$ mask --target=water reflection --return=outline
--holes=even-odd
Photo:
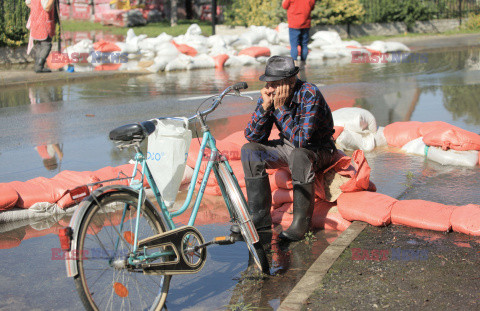
[[[123,164],[131,158],[132,152],[127,150],[119,151],[108,139],[108,131],[123,124],[145,120],[156,116],[191,115],[204,99],[196,96],[213,94],[238,81],[247,81],[251,90],[259,90],[263,84],[257,80],[264,69],[264,65],[241,68],[229,68],[219,71],[212,69],[163,73],[118,79],[52,86],[25,87],[0,91],[0,182],[29,179],[40,176],[50,177],[54,171],[47,171],[41,162],[42,154],[55,155],[58,170],[92,171],[106,166]],[[480,108],[477,100],[480,96],[480,67],[479,63],[480,47],[428,53],[428,63],[410,64],[354,64],[344,62],[309,64],[305,72],[307,80],[318,84],[332,108],[359,106],[370,110],[375,116],[379,125],[405,120],[428,121],[438,120],[448,122],[476,133],[480,132]],[[309,264],[338,233],[319,231],[313,244],[297,243],[286,248],[278,244],[274,234],[271,245],[271,259],[274,275],[265,279],[249,279],[241,273],[247,269],[248,251],[243,243],[209,249],[209,259],[201,274],[187,277],[174,277],[168,304],[171,310],[197,309],[202,307],[207,310],[251,302],[266,309],[275,309],[306,270]],[[59,247],[56,230],[68,222],[70,216],[66,215],[52,220],[0,224],[0,251],[4,265],[0,269],[0,293],[20,309],[82,309],[72,281],[66,278],[63,262],[51,260],[51,249]],[[480,202],[478,189],[480,168],[467,169],[442,166],[419,157],[396,153],[391,149],[377,149],[366,155],[372,170],[371,178],[381,193],[405,199],[423,199],[455,205]],[[216,138],[222,139],[233,132],[243,130],[254,104],[247,100],[228,98],[208,122]],[[208,198],[200,210],[201,230],[207,240],[228,232],[228,225],[221,225],[229,219],[222,202]],[[40,278],[45,282],[31,282]]]
[[[57,86],[55,87],[38,87],[36,88],[30,87],[28,91],[30,103],[30,109],[33,116],[31,127],[34,134],[33,141],[35,145],[35,150],[42,160],[44,167],[48,170],[53,171],[58,169],[58,173],[61,168],[61,162],[63,158],[63,144],[59,143],[57,135],[60,121],[54,114],[62,109],[63,95],[62,87]]]

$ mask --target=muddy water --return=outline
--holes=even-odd
[[[23,181],[40,176],[51,177],[64,170],[84,171],[123,164],[132,156],[128,152],[119,152],[107,138],[109,130],[123,124],[140,121],[159,116],[191,115],[206,97],[238,81],[248,81],[250,94],[256,101],[261,84],[256,80],[263,70],[260,66],[221,71],[205,70],[142,76],[134,78],[76,84],[31,87],[0,91],[0,182]],[[445,121],[480,134],[480,64],[480,49],[476,47],[458,47],[447,50],[429,51],[424,62],[376,64],[352,64],[348,61],[330,61],[322,63],[310,63],[303,74],[308,80],[319,85],[332,109],[355,106],[370,110],[376,117],[378,125],[383,126],[396,121]],[[199,309],[210,310],[251,304],[274,310],[318,254],[337,236],[337,232],[319,232],[315,240],[308,243],[298,243],[285,249],[274,244],[272,256],[275,275],[265,281],[246,277],[248,254],[244,244],[210,248],[207,263],[202,271],[194,276],[174,277],[167,305],[170,310]],[[0,225],[0,306],[5,309],[38,309],[45,310],[82,309],[72,280],[66,278],[64,263],[57,259],[55,248],[59,247],[56,230],[68,222],[68,217],[38,221],[23,221]],[[395,197],[400,196],[411,199],[415,197],[456,205],[480,202],[478,187],[480,168],[443,167],[419,157],[396,153],[386,149],[378,149],[366,155],[373,170],[371,179],[376,183],[379,192]],[[229,98],[210,118],[213,132],[221,138],[234,131],[241,130],[254,106],[248,99]],[[228,224],[213,223],[199,227],[207,240],[228,231]],[[55,155],[55,160],[42,161],[45,152]],[[458,201],[459,191],[463,199]]]

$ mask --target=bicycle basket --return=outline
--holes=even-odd
[[[184,118],[167,118],[165,119],[157,119],[157,123],[155,131],[148,137],[148,141],[147,162],[164,201],[167,207],[173,206],[184,172],[190,144],[192,138],[192,134],[188,127],[188,119]]]

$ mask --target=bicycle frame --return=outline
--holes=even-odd
[[[221,156],[216,146],[216,141],[209,129],[204,122],[202,113],[196,114],[202,126],[203,137],[199,153],[197,157],[193,175],[189,185],[187,197],[181,208],[174,212],[170,212],[164,202],[147,163],[145,155],[140,150],[139,145],[135,145],[136,152],[133,173],[128,187],[119,185],[109,186],[96,190],[89,198],[85,200],[83,206],[88,207],[96,200],[97,196],[101,195],[106,192],[116,190],[129,192],[138,196],[138,202],[132,255],[129,259],[129,264],[135,265],[140,261],[159,259],[159,257],[171,255],[171,252],[156,252],[149,255],[138,250],[138,230],[141,208],[140,208],[146,199],[145,188],[142,181],[146,179],[154,194],[156,200],[160,208],[162,221],[168,227],[168,231],[177,228],[172,219],[182,214],[187,210],[191,203],[203,159],[204,152],[207,148],[211,150],[211,154],[207,164],[205,172],[202,179],[188,223],[188,226],[194,226],[196,218],[210,174],[213,171],[217,179],[231,218],[234,219],[233,205],[228,195],[219,173],[217,163],[225,163],[226,167],[233,178],[235,187],[239,190],[244,204],[246,207],[246,202],[235,175],[227,159]],[[69,225],[73,228],[78,228],[80,222],[88,208],[79,208],[74,214]],[[67,272],[68,276],[74,276],[78,274],[77,266],[74,259],[66,260]],[[70,258],[77,256],[76,243],[79,233],[74,231],[71,244],[72,249],[69,253]],[[141,164],[141,179],[136,181],[137,169]],[[227,91],[226,89],[216,101],[217,106]],[[122,229],[125,218],[126,209],[124,209],[121,222]],[[258,242],[258,237],[255,230],[255,239],[252,243]],[[206,113],[213,111],[216,107],[212,107]],[[116,247],[120,242],[120,236],[116,243]]]
[[[194,226],[196,218],[210,174],[213,170],[217,180],[221,180],[217,169],[214,163],[224,162],[231,173],[233,173],[232,169],[226,158],[220,158],[219,152],[217,148],[215,140],[208,128],[204,130],[202,142],[195,166],[193,175],[189,185],[187,196],[184,203],[181,208],[171,213],[163,201],[159,190],[154,180],[143,153],[138,149],[135,158],[134,172],[131,176],[135,176],[136,170],[140,163],[142,170],[141,176],[146,178],[160,207],[163,217],[170,230],[177,228],[172,219],[182,214],[187,210],[191,203],[203,159],[204,152],[207,148],[211,150],[211,154],[198,192],[195,201],[187,226]],[[142,204],[145,194],[143,184],[132,178],[130,186],[139,191],[139,204]],[[233,218],[232,208],[226,194],[226,191],[222,182],[218,182],[231,217]],[[137,246],[137,233],[135,231],[134,254],[138,251]],[[148,259],[152,259],[166,254],[153,254],[144,258]],[[139,214],[137,217],[136,231],[138,227]],[[140,205],[137,209],[137,213],[141,213]],[[238,182],[235,176],[236,187],[239,187]]]

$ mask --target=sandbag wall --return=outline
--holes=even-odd
[[[53,52],[47,60],[48,66],[53,69],[61,68],[70,64],[74,67],[74,71],[111,70],[141,70],[145,69],[151,72],[182,70],[189,70],[201,68],[217,68],[254,65],[264,63],[268,57],[275,55],[290,56],[288,28],[287,23],[281,23],[274,29],[263,26],[252,26],[248,28],[240,35],[215,35],[207,37],[202,35],[201,28],[196,24],[192,24],[184,35],[174,37],[163,33],[154,38],[150,38],[145,35],[136,35],[131,28],[128,32],[124,42],[110,42],[102,40],[95,43],[88,39],[82,40],[71,46],[66,47],[61,53]],[[381,56],[382,62],[386,62],[390,60],[393,52],[409,53],[409,48],[401,43],[376,41],[369,46],[363,46],[355,41],[342,41],[338,33],[333,31],[318,31],[312,37],[312,41],[309,45],[309,62],[319,62],[336,60],[340,62],[354,62],[360,57],[364,56],[370,59],[371,55]]]
[[[391,147],[390,151],[396,152],[400,151],[406,153],[419,155],[443,165],[451,165],[473,167],[480,164],[479,152],[480,148],[480,135],[441,121],[425,122],[413,121],[395,122],[384,127],[377,127],[376,121],[372,113],[362,108],[342,108],[332,112],[336,131],[336,143],[338,148],[342,150],[362,150],[369,152],[378,147]]]

